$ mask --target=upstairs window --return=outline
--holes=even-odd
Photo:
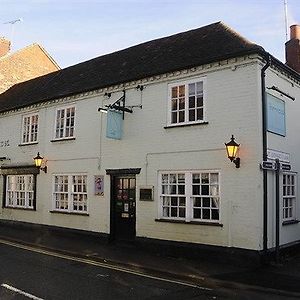
[[[75,117],[75,107],[69,107],[65,108],[59,109],[56,112],[55,133],[55,139],[61,139],[70,138],[74,137]]]
[[[22,126],[22,144],[36,143],[38,140],[38,121],[39,117],[38,114],[31,114],[33,115],[28,115],[23,117]]]
[[[204,89],[205,83],[204,79],[200,79],[192,81],[184,82],[177,84],[173,84],[169,86],[169,111],[170,115],[169,120],[170,125],[178,125],[190,123],[202,123],[205,119],[205,96]]]

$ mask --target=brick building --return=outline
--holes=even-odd
[[[13,53],[9,53],[10,49],[10,41],[1,37],[0,40],[0,94],[15,84],[43,75],[47,74],[51,72],[56,71],[60,69],[56,62],[53,59],[45,50],[43,47],[37,44],[33,44],[17,51]]]

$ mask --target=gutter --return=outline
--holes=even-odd
[[[265,77],[265,73],[271,64],[272,57],[268,54],[266,58],[267,62],[265,66],[261,69],[261,85],[262,107],[262,131],[263,153],[263,161],[267,161],[267,123],[266,125],[267,120],[266,99]],[[267,170],[263,168],[263,257],[264,261],[266,261],[268,249],[268,198],[267,187],[268,189],[267,180]]]

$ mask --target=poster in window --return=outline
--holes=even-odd
[[[104,196],[104,176],[102,175],[96,175],[95,178],[94,182],[95,190],[95,195]]]
[[[268,94],[267,95],[267,130],[270,132],[284,136],[286,135],[286,130],[285,111],[285,102],[282,100],[272,95]]]
[[[106,136],[107,138],[116,139],[120,140],[122,138],[123,118],[123,113],[118,111],[108,110],[107,117],[107,121]]]

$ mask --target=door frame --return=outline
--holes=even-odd
[[[135,177],[136,177],[137,174],[140,174],[141,168],[128,168],[126,169],[106,169],[106,174],[111,176],[110,177],[110,226],[109,241],[114,241],[116,237],[115,218],[115,213],[114,192],[114,187],[116,177],[120,177],[124,176],[125,177],[131,175]]]

